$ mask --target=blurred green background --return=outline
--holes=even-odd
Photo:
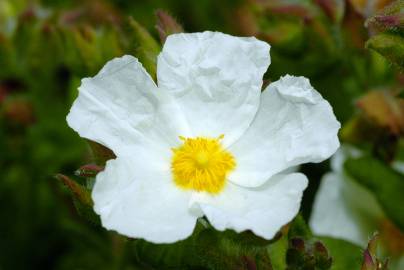
[[[86,178],[74,176],[74,172],[82,165],[95,162],[87,143],[66,125],[65,118],[76,95],[81,78],[94,75],[111,58],[129,53],[140,58],[151,73],[155,68],[154,55],[160,48],[163,35],[180,29],[171,27],[163,18],[175,18],[186,32],[213,30],[236,35],[255,36],[270,43],[272,63],[265,77],[266,82],[274,81],[284,74],[302,75],[310,78],[313,85],[331,104],[338,119],[343,125],[340,135],[342,141],[356,145],[387,166],[396,160],[403,159],[404,110],[402,102],[404,78],[402,72],[404,63],[402,6],[395,10],[382,10],[390,1],[376,1],[354,0],[349,1],[327,0],[276,1],[264,0],[135,1],[115,0],[47,0],[39,1],[17,0],[0,0],[0,269],[153,269],[139,266],[139,254],[127,246],[116,234],[107,232],[78,214],[70,197],[69,190],[53,176],[62,172],[84,185]],[[328,161],[320,164],[304,165],[301,169],[310,178],[310,185],[305,193],[302,209],[304,219],[309,218],[312,202],[321,177],[329,168]],[[169,12],[157,17],[155,11],[159,9]],[[155,26],[160,22],[160,34]]]

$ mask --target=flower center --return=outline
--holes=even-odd
[[[216,194],[220,192],[225,185],[228,173],[234,169],[236,165],[234,158],[229,152],[222,148],[220,141],[223,137],[223,135],[216,139],[202,137],[188,138],[180,137],[184,143],[180,146],[172,149],[173,153],[171,167],[174,183],[181,188],[199,191],[205,191],[209,193]]]

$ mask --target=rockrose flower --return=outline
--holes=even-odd
[[[94,77],[83,79],[78,98],[74,103],[67,118],[68,124],[83,137],[97,142],[113,150],[117,158],[108,162],[104,171],[98,174],[92,193],[95,212],[99,214],[104,227],[130,237],[141,238],[158,243],[174,242],[190,236],[199,217],[205,216],[217,230],[233,229],[238,232],[249,230],[266,239],[272,238],[279,229],[293,218],[298,212],[303,191],[307,185],[307,178],[301,173],[281,173],[292,166],[308,162],[320,162],[334,153],[339,146],[337,132],[340,127],[329,104],[315,91],[306,78],[286,76],[271,84],[261,93],[263,75],[270,64],[269,45],[254,38],[242,38],[213,32],[175,34],[168,37],[157,62],[157,86],[135,57],[129,56],[113,59]]]

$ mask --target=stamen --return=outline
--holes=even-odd
[[[217,139],[206,138],[202,137],[191,138],[179,137],[184,143],[180,147],[172,149],[173,153],[171,168],[174,182],[181,188],[199,191],[204,191],[210,193],[218,193],[225,187],[227,174],[234,169],[236,164],[232,155],[221,146],[220,142],[224,137],[224,135],[220,135]]]

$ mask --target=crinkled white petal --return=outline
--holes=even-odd
[[[329,236],[346,240],[361,246],[366,247],[368,241],[374,232],[378,230],[378,224],[384,217],[382,210],[373,195],[367,190],[356,183],[347,176],[340,173],[328,173],[323,178],[315,199],[309,224],[312,230],[316,235],[325,236]]]
[[[288,75],[269,85],[267,89],[261,94],[261,104],[256,116],[250,127],[242,137],[228,149],[234,154],[237,164],[235,171],[229,175],[229,180],[239,185],[252,187],[261,185],[273,175],[292,166],[309,162],[320,162],[331,156],[339,148],[339,142],[337,134],[341,124],[336,120],[331,107],[311,85],[305,77],[296,77]]]
[[[138,152],[132,159],[124,158],[108,161],[105,171],[98,173],[92,195],[95,212],[100,215],[103,227],[133,238],[141,238],[156,243],[170,243],[184,239],[191,235],[195,226],[197,217],[188,208],[190,194],[176,187],[171,179],[169,167],[163,162],[158,162],[146,152]]]
[[[251,230],[257,235],[267,239],[272,239],[282,226],[292,220],[299,210],[303,191],[306,187],[308,182],[306,177],[302,174],[298,173],[283,175],[277,175],[273,177],[266,184],[256,188],[244,188],[229,182],[221,194],[215,195],[211,195],[204,193],[198,193],[193,195],[192,202],[199,205],[202,211],[206,216],[212,225],[218,230],[232,229],[238,232],[247,230]]]
[[[174,146],[178,141],[178,134],[188,134],[186,122],[182,119],[172,98],[163,92],[158,90],[154,82],[144,69],[137,59],[131,56],[124,56],[110,60],[95,77],[83,79],[79,91],[79,95],[73,105],[67,118],[68,124],[83,137],[100,143],[110,148],[118,155],[131,154],[130,146],[144,139],[157,139],[161,144],[166,143]]]
[[[259,97],[262,85],[263,75],[270,63],[269,45],[252,37],[246,38],[236,37],[216,32],[202,32],[204,33],[180,34],[170,35],[165,42],[164,47],[158,58],[158,67],[157,74],[159,88],[163,88],[175,96],[188,121],[194,136],[218,137],[223,134],[225,135],[223,142],[225,146],[229,145],[241,136],[251,122],[259,106]]]

